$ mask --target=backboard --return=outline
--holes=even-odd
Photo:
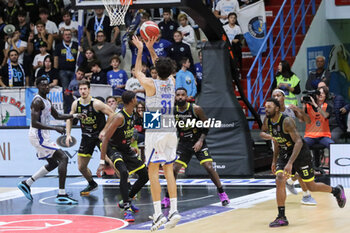
[[[181,4],[183,0],[133,0],[133,5],[129,7],[132,8],[150,8],[169,7],[173,7],[181,5]],[[80,9],[85,9],[100,8],[104,7],[102,1],[100,0],[73,0],[73,8]]]

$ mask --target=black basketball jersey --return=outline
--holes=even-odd
[[[92,136],[97,136],[101,132],[104,127],[106,123],[106,119],[104,113],[100,112],[97,112],[93,107],[94,98],[91,98],[91,101],[86,105],[81,104],[81,102],[79,98],[78,101],[76,112],[79,113],[83,113],[87,115],[88,116],[84,119],[80,119],[81,129],[82,129],[82,133],[91,137]]]
[[[195,122],[200,119],[198,117],[194,112],[193,105],[192,103],[187,103],[187,106],[185,111],[181,112],[180,113],[179,108],[176,104],[174,111],[175,120],[177,123],[177,128],[178,134],[180,141],[192,142],[196,142],[200,137],[203,131],[199,128],[197,128]]]
[[[132,115],[129,115],[123,107],[123,110],[119,112],[119,113],[123,114],[124,118],[124,120],[123,125],[122,125],[116,129],[109,142],[112,146],[114,146],[119,150],[127,150],[130,148],[131,140],[133,136],[134,132],[134,126],[133,119]]]
[[[291,154],[293,150],[294,144],[295,144],[290,135],[285,133],[283,128],[283,124],[284,120],[289,116],[283,115],[281,112],[280,115],[279,119],[276,123],[272,123],[270,118],[269,120],[268,118],[268,130],[270,135],[277,141],[279,145],[280,153],[286,153]]]

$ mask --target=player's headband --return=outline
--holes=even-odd
[[[273,94],[277,92],[279,92],[284,96],[285,96],[285,92],[283,90],[279,89],[274,89],[272,93]]]

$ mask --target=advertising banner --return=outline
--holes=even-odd
[[[350,144],[331,144],[330,147],[330,174],[333,175],[350,175]]]
[[[23,88],[13,88],[9,89],[1,89],[0,92],[0,126],[21,126],[25,125],[26,106],[25,105],[25,89]]]
[[[35,148],[30,144],[28,136],[29,129],[1,129],[1,135],[6,135],[6,137],[0,137],[0,176],[30,176],[38,170],[43,165],[48,163],[44,160],[38,160],[36,154]],[[69,161],[67,171],[67,175],[81,175],[78,169],[77,154],[79,149],[81,138],[81,129],[75,127],[72,131],[72,136],[76,138],[77,142],[75,145],[69,148],[61,147],[63,151],[68,155]],[[99,164],[100,156],[98,149],[96,148],[89,163],[89,167],[94,175],[95,174]],[[54,131],[51,131],[51,140],[55,143],[60,134]],[[49,174],[52,175],[57,175],[57,168]]]

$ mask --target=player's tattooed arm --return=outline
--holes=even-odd
[[[283,128],[284,132],[290,135],[292,139],[295,144],[293,148],[293,151],[291,156],[286,166],[287,168],[287,165],[290,165],[290,171],[285,171],[289,174],[291,174],[291,171],[292,165],[297,158],[300,152],[303,145],[303,142],[301,137],[297,131],[297,129],[295,123],[293,119],[289,117],[286,117],[283,123]]]
[[[114,133],[116,129],[122,125],[123,125],[124,121],[124,116],[120,113],[119,113],[115,115],[112,120],[109,127],[105,130],[105,134],[102,140],[101,150],[100,159],[100,164],[98,168],[96,173],[98,177],[100,177],[103,170],[104,170],[105,166],[106,155],[107,151],[108,143],[110,139]]]
[[[41,99],[37,98],[32,102],[31,107],[31,124],[33,128],[42,129],[52,130],[56,130],[58,132],[63,134],[65,133],[65,129],[63,127],[46,125],[41,122],[40,119],[40,113],[44,108],[45,107],[43,102]]]
[[[272,135],[271,135],[267,133],[268,131],[268,119],[269,118],[265,117],[261,130],[260,134],[259,134],[262,139],[267,140],[273,140],[273,139]]]

